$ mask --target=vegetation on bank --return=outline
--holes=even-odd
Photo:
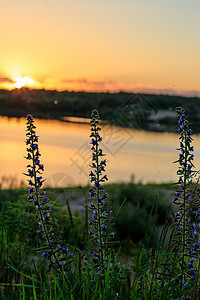
[[[180,106],[184,108],[190,116],[191,126],[194,132],[199,132],[199,128],[198,124],[200,116],[200,98],[196,97],[188,97],[164,95],[142,94],[136,94],[123,92],[117,93],[106,93],[72,92],[65,91],[59,92],[55,90],[30,90],[26,88],[21,88],[10,91],[6,90],[0,90],[0,113],[2,116],[17,117],[25,117],[31,111],[34,116],[38,118],[63,120],[62,117],[70,116],[86,118],[90,118],[90,113],[94,106],[101,111],[101,119],[119,126],[130,127],[136,129],[168,131],[175,131],[176,123],[176,119],[172,116],[167,115],[159,120],[153,120],[149,117],[155,114],[160,110],[173,111],[175,107]]]
[[[173,207],[169,212],[169,195],[165,185],[159,186],[159,192],[155,191],[156,185],[147,185],[128,183],[106,185],[107,177],[105,173],[106,165],[106,159],[101,147],[101,129],[97,110],[93,110],[91,124],[91,154],[92,154],[89,192],[86,197],[86,186],[75,191],[71,188],[58,189],[52,194],[53,190],[43,190],[44,180],[43,176],[44,166],[41,161],[38,138],[32,116],[28,115],[27,119],[26,140],[27,177],[29,186],[27,194],[25,190],[0,190],[0,272],[0,293],[1,299],[156,299],[198,299],[200,295],[199,283],[200,261],[200,240],[199,236],[200,218],[200,201],[199,172],[194,170],[194,151],[192,133],[187,117],[182,108],[177,108],[179,141],[180,141],[179,153],[177,161],[178,167],[177,173],[178,178],[173,195]],[[84,209],[81,213],[79,210],[72,211],[70,207],[70,200],[80,202],[80,196],[84,202]],[[126,266],[122,258],[124,254],[131,256],[131,261]]]
[[[127,241],[135,247],[143,240],[147,230],[148,220],[152,207],[152,203],[155,203],[158,215],[157,226],[163,225],[170,205],[170,195],[173,195],[169,184],[164,185],[156,184],[152,186],[132,183],[120,183],[116,184],[107,184],[106,189],[109,194],[110,201],[113,209],[113,213],[116,223],[114,227],[119,239],[122,243],[122,247],[123,253],[129,255],[126,245]],[[78,186],[67,188],[47,188],[46,190],[53,204],[54,210],[54,215],[64,232],[66,237],[70,239],[71,243],[78,243],[82,249],[86,243],[84,240],[84,229],[79,235],[75,242],[71,229],[71,225],[69,217],[71,213],[77,232],[79,227],[83,228],[87,223],[85,218],[87,216],[85,204],[89,205],[88,186]],[[24,235],[30,234],[29,241],[36,242],[36,220],[34,218],[34,208],[29,204],[23,202],[27,195],[27,189],[10,189],[8,190],[0,190],[0,205],[1,219],[6,228],[9,224],[11,230],[19,230],[19,220],[23,215],[23,228],[29,232]],[[29,219],[32,223],[32,227],[29,226]],[[24,238],[22,234],[22,243]],[[34,235],[35,237],[32,241],[31,240]],[[27,209],[29,213],[26,215]],[[36,248],[37,242],[34,246]]]

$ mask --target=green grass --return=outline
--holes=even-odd
[[[113,282],[109,276],[110,268],[109,263],[105,276],[105,284],[104,288],[100,285],[99,278],[90,265],[91,272],[95,277],[91,280],[87,273],[82,272],[81,277],[81,287],[78,278],[70,288],[65,286],[68,284],[64,281],[65,288],[61,290],[59,283],[53,274],[49,275],[46,274],[48,267],[44,260],[34,249],[40,248],[42,244],[35,233],[36,229],[36,223],[32,206],[24,200],[27,194],[27,190],[21,189],[19,190],[0,190],[0,253],[0,291],[2,299],[8,299],[9,296],[13,299],[80,299],[78,298],[83,299],[122,299],[128,299],[130,293],[135,294],[134,289],[130,282],[130,272],[124,266],[124,274],[120,274],[120,286],[115,277],[115,284],[118,288],[115,296],[111,293]],[[109,193],[113,206],[113,210],[116,221],[120,218],[125,224],[127,220],[126,211],[126,205],[129,204],[130,211],[134,212],[136,208],[142,212],[146,211],[147,218],[145,222],[145,227],[142,232],[136,228],[134,230],[138,240],[132,240],[130,236],[122,236],[119,234],[115,239],[121,238],[121,255],[129,256],[137,252],[145,237],[145,231],[148,225],[148,215],[151,211],[152,203],[156,195],[163,187],[159,185],[149,186],[145,186],[138,184],[128,183],[124,184],[107,184],[106,188]],[[58,220],[60,227],[64,232],[63,237],[83,250],[87,245],[87,235],[85,235],[87,225],[85,212],[83,215],[77,212],[72,213],[63,200],[68,197],[72,189],[70,188],[48,188],[47,193],[52,196],[54,203],[54,217]],[[87,195],[88,187],[73,187],[73,201],[81,197],[86,197],[86,202],[89,200]],[[169,201],[162,193],[158,203],[166,203]],[[141,192],[143,189],[148,201],[144,201],[144,196]],[[126,231],[126,226],[120,223],[121,229]],[[67,294],[63,294],[64,290],[68,290]],[[60,202],[56,202],[58,195]],[[121,198],[127,201],[121,202]],[[141,204],[139,209],[138,203]],[[164,209],[168,207],[164,205]],[[79,296],[74,296],[78,293]]]

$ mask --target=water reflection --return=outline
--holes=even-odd
[[[107,154],[107,173],[111,182],[129,181],[133,173],[135,181],[150,182],[163,182],[176,181],[176,172],[177,166],[172,163],[179,157],[176,149],[179,144],[177,134],[169,133],[159,133],[139,131],[104,125],[102,129],[103,143],[102,147]],[[60,186],[84,184],[88,183],[89,164],[91,156],[89,140],[90,129],[89,124],[80,124],[47,120],[40,120],[36,119],[37,132],[40,137],[39,140],[40,149],[42,154],[41,160],[44,164],[45,168],[44,174],[47,179],[47,185]],[[0,117],[0,137],[1,151],[0,162],[1,166],[0,171],[0,177],[3,175],[15,175],[20,180],[25,178],[22,173],[26,171],[26,167],[27,161],[22,157],[26,155],[25,146],[25,128],[26,120],[23,118],[19,119],[13,118]],[[194,136],[195,155],[200,156],[199,148],[200,142],[198,136]],[[194,162],[199,168],[199,159]]]

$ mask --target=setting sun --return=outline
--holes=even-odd
[[[31,86],[35,84],[35,81],[32,79],[26,76],[24,77],[18,76],[13,79],[17,82],[14,83],[14,87],[16,88],[20,88],[26,85],[29,86]]]

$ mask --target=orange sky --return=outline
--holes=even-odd
[[[166,1],[154,0],[98,0],[37,0],[33,1],[21,0],[8,0],[1,3],[0,16],[1,29],[0,34],[1,39],[0,56],[0,88],[14,88],[18,76],[29,78],[22,80],[26,86],[40,88],[64,90],[113,91],[126,90],[130,91],[141,90],[147,91],[184,92],[200,91],[200,20],[200,0],[170,0]]]

